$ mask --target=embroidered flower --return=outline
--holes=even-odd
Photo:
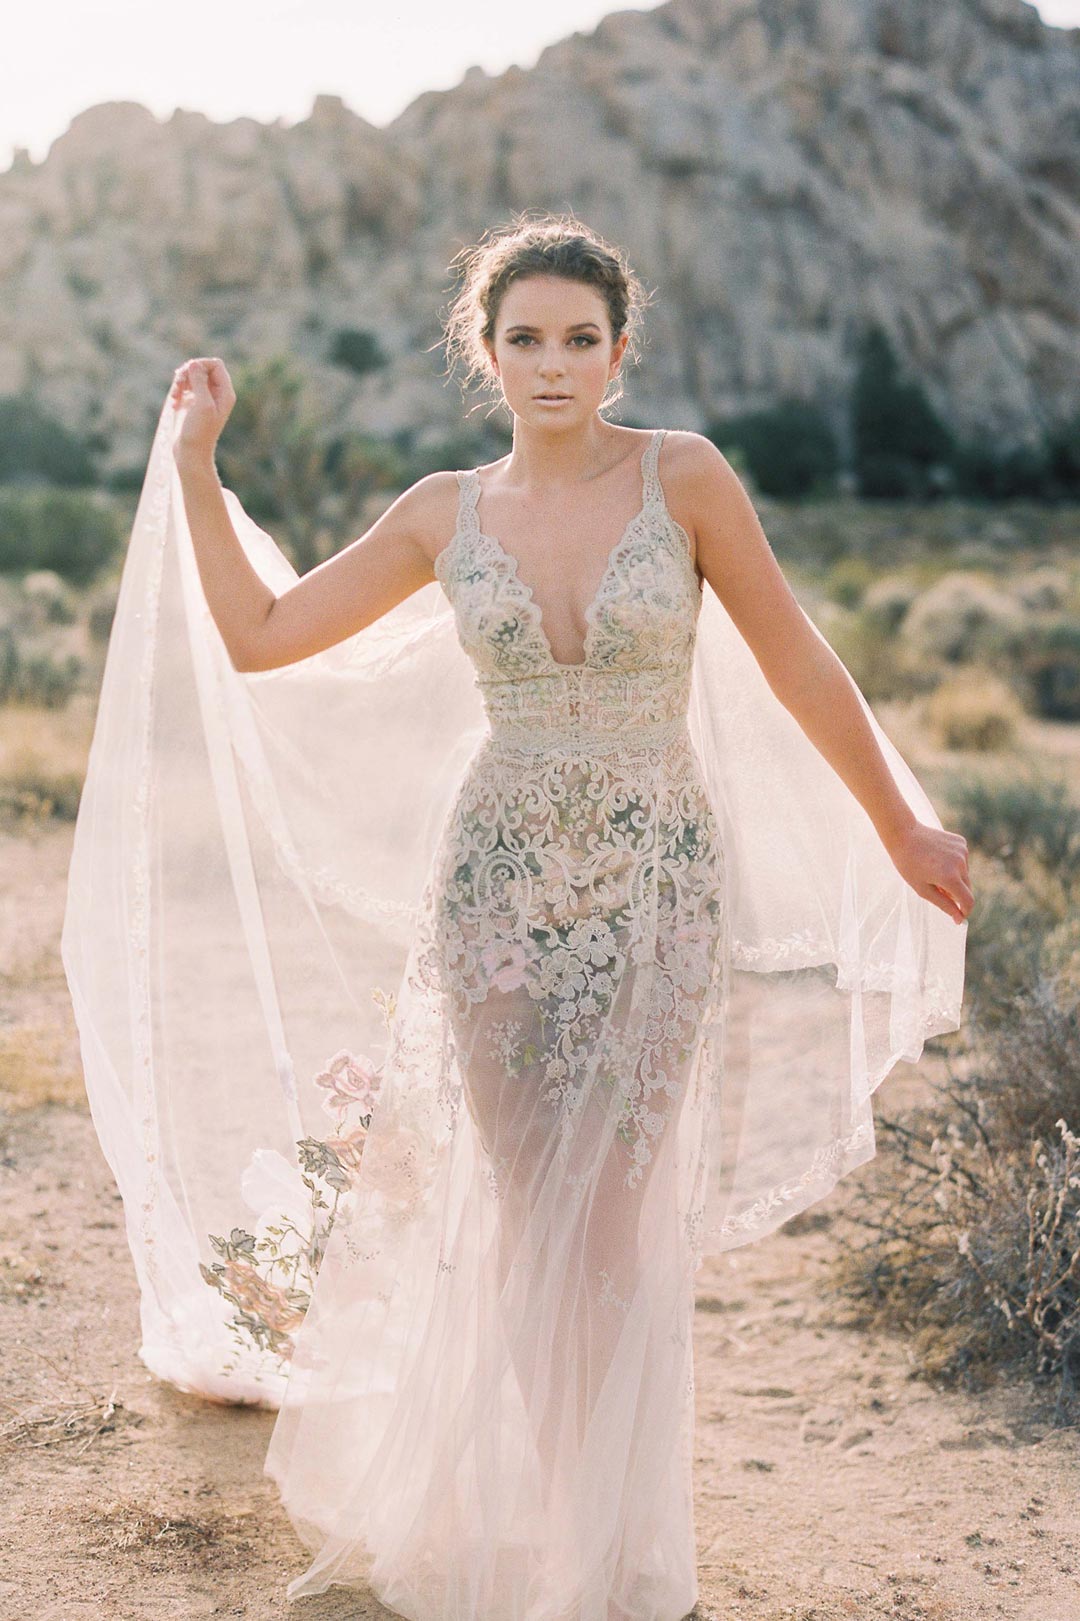
[[[524,945],[519,941],[496,940],[488,943],[481,952],[481,963],[492,987],[504,993],[516,990],[527,982],[529,959]]]
[[[314,1084],[326,1090],[328,1095],[324,1100],[324,1107],[328,1113],[337,1114],[347,1108],[358,1107],[362,1114],[370,1115],[374,1107],[379,1085],[379,1070],[370,1060],[342,1049],[333,1056],[325,1068],[314,1076]]]

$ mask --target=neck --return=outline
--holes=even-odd
[[[507,482],[524,489],[577,486],[603,474],[626,456],[626,447],[618,442],[626,437],[626,431],[613,426],[596,414],[584,422],[557,429],[541,427],[514,418],[513,445],[501,475]]]

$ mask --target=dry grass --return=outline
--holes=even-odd
[[[37,822],[52,816],[74,820],[85,774],[93,728],[94,706],[87,694],[77,694],[61,710],[12,704],[0,707],[0,816],[19,825]]]
[[[11,1113],[19,1113],[50,1105],[86,1107],[85,1088],[80,1070],[72,1067],[67,1057],[68,1044],[64,1032],[50,1025],[17,1024],[0,1028],[0,1110]]]
[[[156,1556],[181,1562],[186,1570],[193,1565],[218,1568],[246,1562],[253,1557],[258,1526],[252,1513],[228,1514],[204,1510],[197,1515],[182,1513],[159,1501],[143,1501],[136,1497],[118,1497],[103,1507],[89,1507],[80,1513],[76,1522],[89,1550],[97,1554],[117,1553]]]

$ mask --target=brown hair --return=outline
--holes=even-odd
[[[478,242],[459,251],[449,267],[458,270],[460,284],[451,301],[444,325],[444,338],[450,370],[459,362],[463,394],[476,379],[497,405],[504,402],[484,341],[493,342],[498,309],[510,284],[531,275],[553,275],[594,287],[606,302],[613,343],[626,331],[630,336],[623,360],[637,360],[636,338],[643,311],[650,298],[620,250],[611,245],[568,212],[558,215],[543,211],[515,213],[510,224],[485,232]],[[623,394],[621,375],[611,381],[615,391],[601,405],[613,404]]]

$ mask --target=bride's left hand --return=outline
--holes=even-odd
[[[889,849],[889,855],[898,871],[917,893],[943,910],[957,923],[963,922],[971,912],[974,902],[968,865],[968,844],[962,835],[916,821]]]

